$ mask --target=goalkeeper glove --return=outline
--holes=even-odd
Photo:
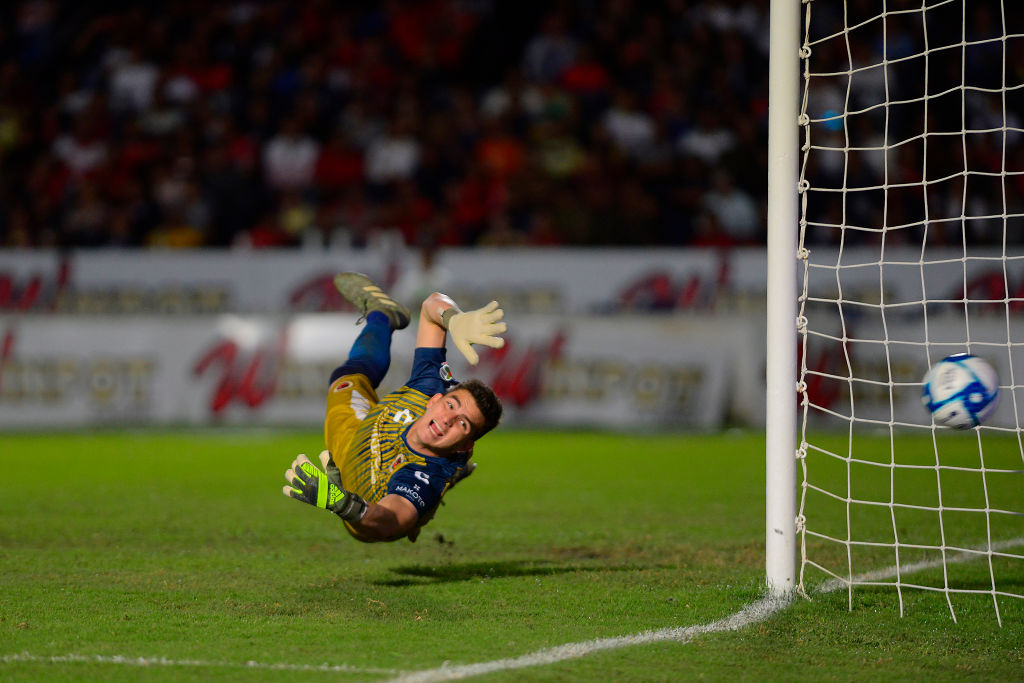
[[[319,456],[324,470],[318,469],[303,453],[296,457],[291,466],[285,473],[285,478],[290,484],[282,488],[284,495],[333,512],[346,521],[353,522],[359,521],[364,516],[368,506],[360,496],[344,489],[340,484],[340,473],[328,451],[324,450]]]
[[[497,301],[492,301],[482,308],[467,312],[462,312],[453,307],[444,311],[441,316],[444,327],[450,332],[453,342],[471,365],[476,365],[479,361],[478,355],[471,345],[479,344],[494,348],[504,347],[504,339],[498,336],[506,331],[507,327],[504,322],[499,322],[504,316],[503,310],[499,308]]]

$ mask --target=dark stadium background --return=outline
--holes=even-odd
[[[0,11],[0,245],[13,247],[365,245],[384,227],[397,227],[409,245],[724,245],[760,243],[763,235],[767,109],[767,2],[530,2],[429,0],[424,2],[211,2],[87,3],[42,0],[4,4]]]

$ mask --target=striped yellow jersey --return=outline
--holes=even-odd
[[[378,502],[388,494],[401,495],[412,502],[423,521],[433,514],[452,481],[466,464],[469,456],[460,454],[447,457],[439,457],[416,452],[407,443],[406,434],[411,424],[424,414],[429,398],[436,393],[442,393],[453,384],[443,348],[418,348],[415,353],[412,374],[407,384],[378,401],[369,383],[362,375],[350,375],[337,379],[329,395],[326,428],[327,447],[331,450],[340,469],[343,485],[369,502]],[[341,416],[351,412],[351,417],[343,420]]]

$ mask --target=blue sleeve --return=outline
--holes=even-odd
[[[441,472],[428,472],[422,465],[408,464],[396,471],[390,478],[388,484],[388,493],[401,496],[412,502],[421,517],[436,508],[439,504],[447,482]]]
[[[415,351],[410,379],[405,385],[429,396],[439,393],[444,393],[450,385],[451,374],[446,364],[446,348],[419,347]]]

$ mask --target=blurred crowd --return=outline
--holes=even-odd
[[[768,0],[565,0],[547,3],[470,0],[155,2],[119,5],[51,0],[23,0],[0,8],[0,244],[5,246],[338,247],[404,243],[413,246],[484,245],[742,245],[763,243],[765,229],[768,80]],[[864,44],[866,53],[880,53],[879,45]]]
[[[1004,3],[999,0],[963,0],[931,4],[924,13],[918,3],[892,3],[883,27],[880,19],[881,0],[848,0],[844,3],[814,3],[806,39],[809,47],[806,111],[811,124],[800,140],[810,147],[804,174],[810,186],[806,193],[807,243],[825,243],[950,246],[1024,243],[1024,41],[1024,3]]]
[[[9,246],[357,246],[397,240],[412,245],[745,244],[761,241],[764,223],[767,90],[766,0],[628,2],[624,0],[530,3],[478,0],[158,2],[123,5],[27,0],[0,8],[0,243]]]

